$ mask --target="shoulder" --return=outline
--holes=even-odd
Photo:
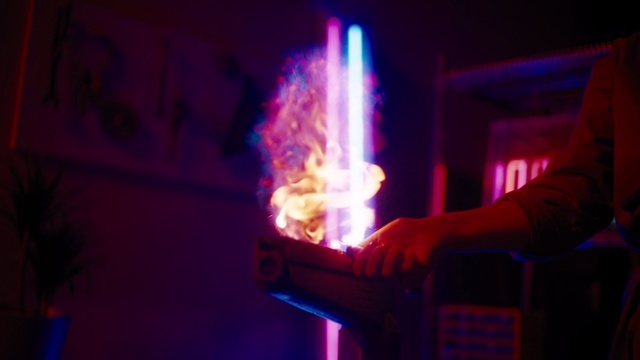
[[[619,58],[631,52],[637,52],[640,48],[640,32],[636,32],[628,36],[619,38],[614,40],[612,48],[612,53],[617,55]]]
[[[592,68],[592,72],[611,73],[621,71],[625,64],[633,63],[635,58],[640,54],[640,31],[627,36],[617,38],[607,44],[607,54],[595,62]]]
[[[640,32],[636,32],[628,36],[619,38],[614,41],[612,45],[610,57],[615,69],[626,77],[632,76],[636,78],[640,76],[638,63],[640,65]]]

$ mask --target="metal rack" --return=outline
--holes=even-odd
[[[465,94],[479,100],[513,112],[522,114],[542,109],[542,113],[551,114],[579,110],[582,99],[582,95],[589,78],[592,65],[611,51],[612,43],[600,43],[553,52],[515,58],[497,62],[456,69],[447,69],[444,56],[439,56],[435,77],[434,106],[433,121],[431,131],[431,166],[434,176],[428,214],[433,215],[444,213],[444,200],[437,185],[446,183],[445,159],[443,154],[444,122],[448,112],[445,106],[445,97],[452,93]],[[522,302],[520,307],[523,314],[531,313],[533,263],[523,263],[520,289]],[[616,247],[623,244],[613,225],[585,243],[582,248]],[[426,304],[432,321],[436,319],[434,301],[426,299]]]
[[[440,91],[470,92],[477,96],[492,102],[518,109],[526,109],[533,106],[544,106],[552,108],[560,102],[566,102],[584,89],[588,79],[591,66],[599,59],[607,55],[611,49],[611,43],[603,43],[565,50],[557,52],[523,57],[492,63],[460,69],[447,70],[441,69],[442,82]],[[538,99],[535,103],[530,102],[532,98]]]

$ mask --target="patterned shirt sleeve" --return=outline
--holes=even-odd
[[[520,206],[530,221],[531,229],[530,241],[524,251],[513,255],[519,259],[533,261],[547,260],[565,255],[590,237],[610,224],[613,218],[612,201],[613,173],[613,126],[612,93],[616,60],[616,43],[611,54],[595,63],[584,94],[582,107],[567,148],[552,159],[544,173],[517,190],[506,194],[496,201],[511,201]]]

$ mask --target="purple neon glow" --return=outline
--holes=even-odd
[[[327,28],[327,89],[326,93],[327,99],[326,111],[327,131],[327,136],[326,149],[332,149],[340,147],[340,87],[341,60],[340,21],[336,18],[329,18]],[[340,248],[339,220],[338,207],[330,202],[327,205],[327,211],[326,215],[327,227],[326,239],[329,245],[334,248]],[[327,183],[327,191],[332,192],[336,190],[339,185],[330,180]]]
[[[339,127],[340,112],[339,108],[340,90],[341,49],[340,32],[341,22],[336,18],[329,18],[327,28],[327,136],[327,149],[331,149],[335,146],[339,146],[340,142],[339,137],[340,132]],[[327,220],[327,241],[331,247],[340,247],[340,236],[338,231],[339,225],[339,216],[337,207],[329,203],[327,207],[326,222]],[[327,319],[326,324],[326,360],[338,360],[339,344],[339,333],[340,325]],[[335,185],[328,181],[327,188],[329,192],[334,190]]]

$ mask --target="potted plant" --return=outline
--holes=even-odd
[[[60,358],[69,322],[68,316],[61,314],[52,306],[55,295],[63,286],[69,285],[73,291],[73,279],[86,268],[81,257],[86,246],[85,237],[80,228],[69,217],[60,190],[60,185],[62,172],[58,170],[48,174],[43,164],[32,156],[24,155],[16,155],[10,162],[8,177],[0,205],[0,218],[9,224],[8,228],[13,234],[0,235],[0,241],[13,241],[16,256],[18,267],[15,272],[18,276],[15,303],[0,310],[0,359],[44,359],[51,360]]]

